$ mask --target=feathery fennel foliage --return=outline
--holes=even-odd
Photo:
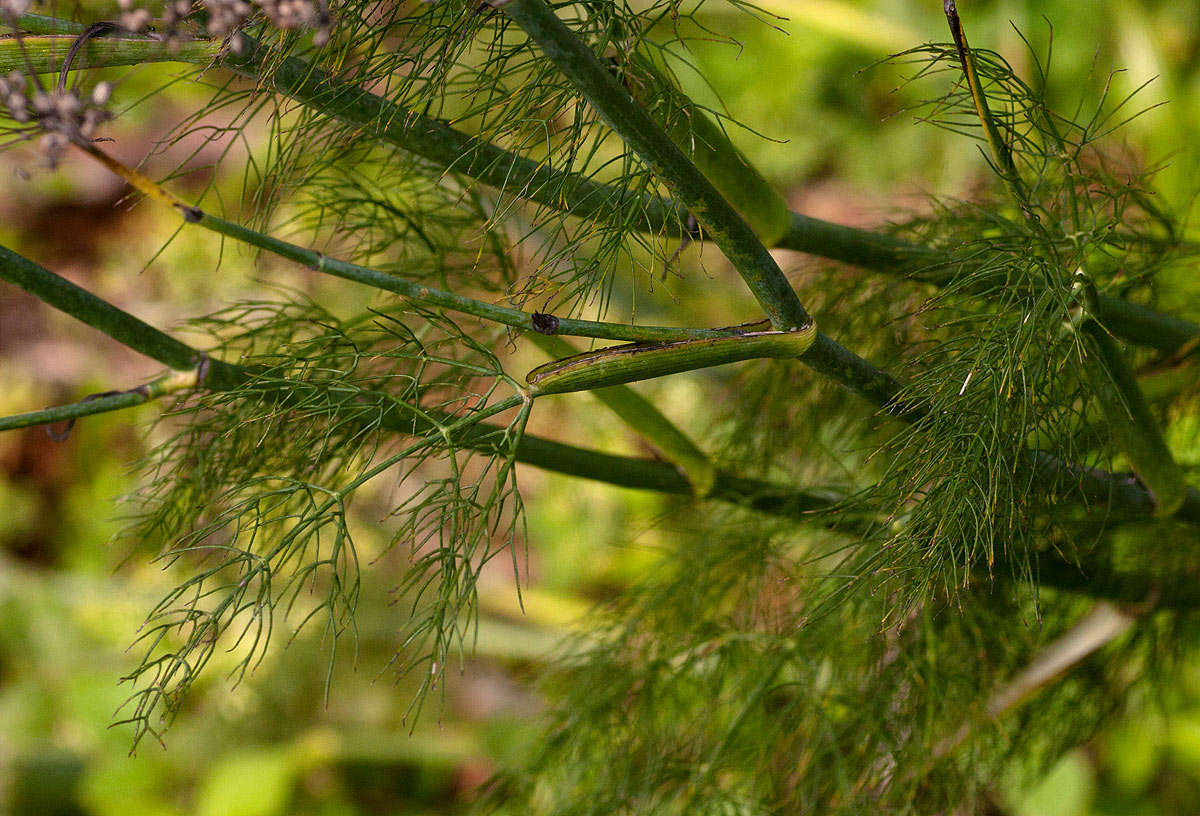
[[[237,633],[230,647],[241,657],[233,676],[240,680],[263,659],[279,613],[298,629],[313,619],[322,623],[332,644],[352,626],[359,589],[358,563],[347,509],[358,489],[372,480],[393,479],[398,496],[392,542],[412,549],[412,564],[402,596],[410,611],[400,670],[425,665],[425,683],[433,686],[470,635],[476,576],[487,560],[511,546],[520,526],[521,506],[513,478],[512,450],[528,413],[525,400],[505,396],[516,385],[504,375],[494,355],[450,321],[436,315],[379,313],[346,323],[314,304],[259,303],[235,305],[205,319],[221,356],[236,357],[250,376],[232,390],[183,397],[169,414],[188,420],[147,467],[152,483],[137,499],[144,509],[128,537],[160,548],[159,559],[167,564],[186,563],[193,574],[153,609],[138,643],[146,644],[144,661],[130,677],[137,688],[128,705],[138,739],[172,717],[181,698],[226,635]],[[461,438],[486,418],[509,412],[508,424],[474,435],[474,448],[460,448]]]
[[[932,213],[878,236],[793,215],[724,136],[733,118],[688,100],[677,84],[693,38],[717,38],[698,1],[370,4],[352,0],[332,7],[336,25],[311,32],[280,24],[268,3],[225,42],[163,56],[206,67],[214,99],[176,126],[166,143],[191,138],[251,143],[251,127],[267,124],[267,147],[248,150],[243,202],[253,229],[217,216],[218,195],[190,203],[105,156],[68,102],[5,90],[15,138],[47,131],[57,157],[64,139],[185,221],[310,267],[403,296],[351,317],[293,295],[227,307],[198,322],[212,338],[202,354],[16,256],[0,255],[0,276],[168,365],[194,374],[163,420],[173,437],[151,459],[130,538],[184,577],[148,616],[125,717],[138,739],[161,731],[218,648],[234,651],[238,681],[266,657],[275,629],[321,624],[331,645],[352,629],[360,588],[353,500],[364,485],[390,485],[389,539],[410,553],[396,667],[421,679],[414,711],[472,639],[476,581],[489,560],[523,545],[519,462],[683,497],[654,570],[606,609],[602,624],[546,680],[556,713],[540,752],[496,778],[495,806],[542,813],[709,812],[933,813],[983,807],[995,775],[1037,769],[1143,693],[1133,688],[1192,635],[1194,564],[1185,554],[1200,519],[1200,497],[1178,476],[1176,501],[1166,501],[1138,443],[1196,393],[1188,361],[1200,328],[1148,308],[1159,272],[1196,258],[1181,230],[1147,190],[1148,175],[1107,156],[1101,143],[1126,105],[1102,100],[1093,115],[1062,117],[1045,103],[1046,68],[1027,83],[996,53],[928,44],[896,57],[920,79],[941,84],[920,117],[986,145],[995,183],[971,201],[938,202]],[[637,334],[637,311],[677,264],[691,276],[669,286],[718,285],[694,269],[712,262],[715,242],[778,330],[813,338],[796,360],[756,362],[701,377],[704,338],[738,336],[739,313],[719,332],[680,328],[711,411],[708,437],[690,441],[648,400],[626,393],[605,402],[668,461],[618,457],[525,434],[539,392],[508,362],[531,333],[635,338],[643,344],[604,356],[678,354]],[[1124,602],[1122,627],[1033,689],[1036,704],[1009,703],[1016,678],[1079,634],[1088,614]],[[779,244],[862,266],[854,273],[813,264],[787,279],[767,249]],[[59,23],[25,16],[15,47],[31,67]],[[1146,528],[1170,553],[1159,566],[1129,557],[1130,531]],[[1112,371],[1150,374],[1148,362],[1179,375],[1158,390]],[[627,321],[583,326],[582,314]],[[118,29],[113,41],[147,45]]]

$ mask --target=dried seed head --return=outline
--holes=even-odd
[[[94,86],[91,96],[91,101],[92,105],[99,107],[106,105],[110,98],[112,93],[112,84],[107,81],[103,81]]]
[[[0,77],[0,97],[12,118],[19,123],[32,123],[45,134],[39,141],[39,147],[45,156],[49,166],[54,167],[71,142],[85,142],[93,140],[101,124],[113,117],[103,105],[111,96],[111,83],[101,83],[87,97],[81,97],[77,89],[53,88],[48,92],[36,89],[31,100],[26,94],[24,77]]]
[[[69,144],[69,140],[65,135],[59,132],[48,132],[42,136],[39,142],[39,148],[45,158],[47,165],[55,168]]]
[[[32,104],[33,110],[39,117],[50,116],[54,111],[55,107],[54,102],[48,94],[40,90],[34,94]]]
[[[0,9],[7,17],[19,17],[28,11],[32,4],[32,0],[0,0]]]
[[[313,33],[313,43],[319,47],[328,43],[332,22],[326,0],[222,0],[167,0],[162,12],[158,32],[169,46],[176,46],[188,37],[183,25],[195,7],[201,7],[209,14],[204,27],[208,35],[215,38],[228,37],[231,50],[241,54],[246,42],[237,31],[259,10],[277,27],[289,30],[310,29]],[[120,24],[125,28],[139,32],[146,30],[152,19],[150,11],[134,4],[137,0],[116,0],[120,11]],[[0,0],[0,2],[29,2],[29,0]]]
[[[120,15],[119,21],[121,26],[126,29],[135,32],[143,32],[148,28],[152,18],[150,12],[142,8],[131,9],[131,8]],[[129,5],[126,0],[125,5]]]

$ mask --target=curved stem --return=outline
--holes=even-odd
[[[76,420],[83,417],[125,409],[150,402],[166,395],[194,389],[203,378],[205,364],[201,363],[196,369],[168,374],[142,385],[128,390],[95,395],[80,402],[16,415],[0,417],[0,432],[4,431],[63,422],[69,422],[67,432]],[[60,435],[65,438],[65,431]]]

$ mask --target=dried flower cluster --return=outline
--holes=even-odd
[[[44,134],[38,144],[52,167],[72,141],[92,141],[100,124],[112,118],[112,114],[105,107],[111,95],[112,87],[108,82],[99,82],[85,100],[77,89],[57,88],[46,91],[35,85],[32,89],[32,96],[25,76],[15,71],[4,77],[0,77],[0,99],[11,118],[21,124],[35,123]]]
[[[243,43],[239,30],[259,8],[276,27],[287,30],[313,29],[314,43],[319,46],[327,43],[332,20],[324,0],[200,0],[197,5],[190,0],[169,0],[164,7],[159,32],[169,42],[179,42],[185,35],[182,27],[186,18],[195,11],[202,10],[207,13],[206,32],[213,37],[228,37],[235,53],[242,51]],[[147,30],[152,20],[151,13],[131,0],[117,0],[121,13],[119,20],[122,27],[138,33]],[[26,2],[26,0],[0,0],[0,3],[11,2]]]

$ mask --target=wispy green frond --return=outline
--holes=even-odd
[[[513,451],[521,437],[528,406],[522,396],[503,398],[514,389],[490,351],[444,319],[421,314],[368,315],[346,323],[312,304],[251,303],[228,308],[206,320],[226,357],[238,354],[250,377],[235,389],[187,397],[174,413],[189,420],[146,466],[151,486],[138,498],[143,514],[127,535],[140,546],[156,546],[164,563],[184,573],[183,581],[150,614],[142,637],[143,663],[130,677],[136,687],[125,710],[138,739],[168,724],[183,696],[216,649],[232,649],[239,658],[233,676],[240,679],[264,657],[272,632],[287,620],[293,632],[314,618],[323,621],[332,643],[351,626],[359,589],[358,566],[347,508],[364,484],[394,479],[394,543],[413,550],[405,602],[412,604],[411,634],[405,641],[404,661],[443,666],[467,635],[478,571],[490,557],[510,546],[520,531],[521,504],[512,478]],[[508,424],[488,431],[486,447],[472,428],[497,412],[509,415]],[[441,582],[437,592],[425,593],[432,579]],[[459,444],[471,432],[471,448]]]

